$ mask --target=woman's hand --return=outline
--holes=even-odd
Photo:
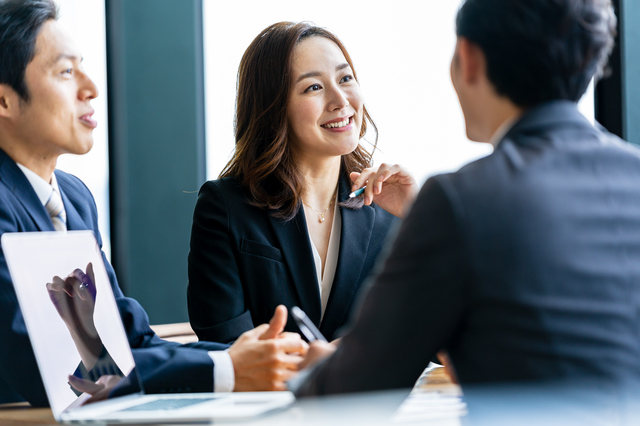
[[[397,164],[391,165],[383,163],[377,168],[366,168],[360,173],[355,172],[351,173],[350,177],[353,183],[351,190],[354,191],[366,185],[364,193],[364,204],[369,205],[374,201],[383,209],[396,216],[402,218],[418,194],[419,188],[413,176],[403,167]]]

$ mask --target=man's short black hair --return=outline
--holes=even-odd
[[[56,20],[58,15],[57,8],[53,0],[0,0],[0,84],[6,84],[13,88],[23,100],[28,101],[29,95],[24,79],[26,67],[35,55],[35,49],[36,39],[44,23],[49,20]]]
[[[586,90],[592,77],[600,77],[613,47],[616,28],[616,19],[610,0],[466,0],[458,12],[456,23],[458,36],[463,37],[478,45],[486,56],[488,77],[499,94],[507,97],[518,106],[529,107],[548,101],[560,99],[578,101]]]

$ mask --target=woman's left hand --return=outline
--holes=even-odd
[[[414,178],[404,167],[397,164],[391,165],[383,163],[377,168],[366,168],[360,173],[355,172],[351,173],[350,177],[353,183],[352,192],[366,185],[364,193],[364,204],[369,205],[374,201],[383,209],[396,216],[402,218],[418,194],[419,188]]]

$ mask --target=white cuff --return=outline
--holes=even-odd
[[[233,392],[235,385],[235,377],[233,365],[231,358],[227,351],[209,351],[208,353],[214,364],[213,370],[214,388],[214,392]]]

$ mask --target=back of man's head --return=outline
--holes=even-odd
[[[8,85],[25,101],[29,101],[29,93],[24,80],[25,71],[28,64],[34,57],[36,40],[38,33],[46,21],[57,19],[57,8],[52,0],[0,0],[0,84]]]
[[[466,0],[459,11],[456,22],[458,35],[478,45],[485,54],[487,65],[487,76],[499,94],[508,98],[519,107],[530,107],[548,101],[560,99],[578,101],[586,90],[592,78],[601,76],[614,43],[616,20],[610,0]]]

